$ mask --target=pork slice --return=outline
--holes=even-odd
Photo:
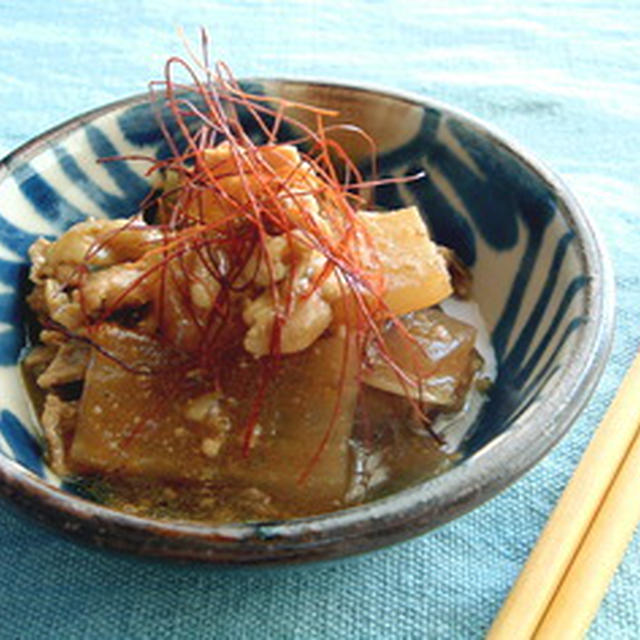
[[[69,476],[70,471],[66,463],[67,454],[77,421],[78,405],[77,401],[64,401],[52,392],[46,396],[41,422],[44,432],[47,445],[47,459],[52,470],[61,477]]]
[[[37,384],[42,388],[49,389],[59,386],[82,380],[85,375],[88,363],[90,352],[89,346],[74,340],[61,344],[56,354],[44,372],[37,377]]]

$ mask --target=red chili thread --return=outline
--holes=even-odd
[[[166,340],[165,324],[168,288],[174,287],[184,311],[202,336],[196,353],[184,353],[201,365],[214,364],[223,345],[218,344],[224,325],[232,320],[232,296],[252,287],[261,261],[265,260],[274,312],[268,364],[263,361],[257,390],[245,426],[242,451],[247,456],[268,388],[276,375],[282,355],[282,332],[298,301],[304,302],[334,274],[342,290],[347,332],[355,332],[353,346],[347,334],[339,376],[340,389],[345,389],[347,365],[353,349],[362,363],[368,345],[374,342],[382,359],[395,374],[417,412],[424,414],[410,392],[417,382],[394,361],[385,344],[379,321],[391,322],[408,341],[421,348],[383,301],[386,284],[373,242],[357,212],[363,200],[356,190],[417,179],[422,176],[364,180],[355,162],[331,135],[343,130],[362,137],[370,148],[374,171],[376,166],[376,142],[356,125],[325,123],[325,118],[336,117],[338,112],[271,96],[254,95],[242,89],[225,63],[219,61],[212,69],[208,62],[208,38],[202,31],[202,61],[191,55],[204,78],[185,60],[175,55],[165,63],[164,80],[149,83],[150,99],[159,126],[172,154],[163,161],[141,155],[105,158],[101,161],[144,159],[151,163],[147,173],[172,172],[178,177],[178,186],[143,202],[144,208],[156,204],[168,218],[156,226],[164,231],[161,243],[148,249],[143,258],[153,262],[91,323],[99,324],[105,321],[136,288],[158,279],[155,305],[160,337]],[[266,247],[269,236],[285,235],[291,255],[296,242],[321,253],[326,262],[302,296],[294,296],[295,258],[283,282],[277,282],[272,256]],[[196,255],[219,288],[206,318],[200,318],[189,295],[189,282],[195,278],[186,261],[190,255]],[[282,177],[266,156],[284,144],[306,145],[308,152],[298,150],[301,161]],[[315,453],[299,477],[301,484],[309,477],[328,444],[344,399],[339,393],[331,419]],[[224,140],[229,144],[231,165],[227,172],[216,171],[229,162],[228,158],[211,167],[204,152]],[[267,140],[267,145],[257,146],[242,125],[238,109],[244,109]],[[204,205],[204,195],[214,193],[225,213],[217,220],[208,220]],[[85,264],[123,230],[116,230],[93,244],[85,259]],[[322,206],[321,221],[303,206],[302,197],[313,196]],[[222,182],[230,177],[240,179],[243,201],[230,194]],[[278,142],[278,135],[285,122],[299,132],[299,137],[285,143]],[[289,113],[296,110],[315,120],[314,129]],[[182,69],[191,81],[185,85],[173,80],[176,69]],[[255,272],[238,283],[252,257],[256,260]],[[85,336],[81,338],[120,364],[119,360]],[[185,143],[183,152],[170,130],[177,129]],[[300,186],[302,167],[311,168]],[[200,107],[189,97],[195,93],[204,106]],[[164,120],[163,107],[170,113],[171,124]],[[80,265],[81,278],[87,278],[87,269]],[[220,256],[225,256],[229,263],[224,270]],[[336,163],[343,165],[342,180]]]

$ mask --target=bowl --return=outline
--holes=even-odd
[[[134,96],[81,115],[32,140],[5,158],[0,165],[0,380],[0,489],[3,496],[25,513],[84,542],[137,554],[232,564],[268,564],[333,558],[374,549],[415,536],[469,511],[509,485],[542,458],[567,431],[597,384],[609,351],[613,324],[614,296],[612,271],[593,225],[560,180],[551,171],[473,117],[429,99],[398,92],[326,82],[279,79],[251,79],[242,83],[252,91],[339,110],[339,120],[360,125],[377,141],[380,177],[411,175],[425,170],[424,180],[379,186],[373,191],[376,202],[388,209],[417,203],[437,242],[453,248],[474,274],[473,294],[490,332],[498,366],[498,376],[477,419],[459,447],[459,461],[445,473],[374,502],[332,513],[298,520],[215,526],[137,517],[80,498],[45,466],[38,427],[31,413],[17,363],[26,338],[23,318],[28,246],[40,235],[55,236],[87,216],[116,217],[132,214],[150,189],[143,164],[137,161],[97,163],[100,157],[146,153],[161,157],[169,152],[146,95]],[[345,134],[341,141],[367,176],[373,170],[361,138]]]

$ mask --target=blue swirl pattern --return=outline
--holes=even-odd
[[[390,209],[417,203],[437,242],[453,248],[476,275],[476,296],[488,322],[498,365],[498,375],[487,401],[461,449],[464,458],[473,455],[542,401],[554,377],[561,370],[566,347],[587,320],[582,313],[586,277],[580,270],[581,263],[573,247],[574,234],[558,212],[557,198],[539,174],[517,155],[478,126],[441,109],[399,101],[416,127],[398,127],[397,141],[386,145],[376,164],[379,177],[408,176],[424,170],[427,178],[402,185],[386,184],[375,188],[374,199],[378,206]],[[143,152],[162,159],[172,153],[153,113],[157,110],[147,102],[135,101],[79,120],[70,133],[49,135],[49,145],[33,155],[22,152],[3,161],[7,172],[0,182],[0,324],[0,374],[18,376],[16,363],[24,343],[23,302],[29,246],[41,234],[54,236],[85,217],[122,217],[134,213],[151,188],[140,165],[127,161],[97,163],[102,158]],[[44,466],[37,427],[29,421],[24,398],[11,397],[0,402],[0,452],[50,482],[55,482]],[[343,89],[341,93],[370,111],[377,108],[372,93]],[[307,85],[306,102],[327,101],[327,89],[322,85]],[[300,90],[301,84],[271,82],[268,93]],[[258,143],[262,135],[245,111],[238,116]],[[184,144],[167,111],[159,110],[178,146]],[[371,162],[361,157],[360,167],[365,177],[374,174]],[[281,127],[282,140],[296,136],[289,125]],[[265,93],[262,85],[253,81],[248,88],[255,93]]]

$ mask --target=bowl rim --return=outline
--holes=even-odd
[[[446,473],[373,502],[327,514],[279,522],[217,525],[161,520],[132,515],[88,501],[49,484],[7,457],[0,455],[0,492],[12,503],[44,522],[86,543],[146,555],[205,561],[220,564],[267,564],[335,558],[371,550],[410,538],[454,519],[486,501],[511,484],[544,457],[566,433],[591,396],[603,372],[612,344],[615,309],[614,275],[605,245],[591,220],[559,176],[535,156],[492,125],[463,110],[425,95],[373,85],[304,77],[246,77],[239,81],[316,86],[365,93],[435,109],[446,115],[467,122],[498,147],[512,154],[550,186],[563,206],[557,210],[575,234],[575,245],[585,273],[590,274],[585,289],[590,321],[582,325],[580,345],[573,348],[564,366],[572,373],[562,378],[532,422],[509,429],[469,458]],[[150,95],[145,92],[119,99],[73,117],[22,144],[0,160],[0,182],[8,176],[14,163],[27,161],[56,140],[112,111],[146,102]],[[510,445],[506,452],[502,446],[508,434]]]

